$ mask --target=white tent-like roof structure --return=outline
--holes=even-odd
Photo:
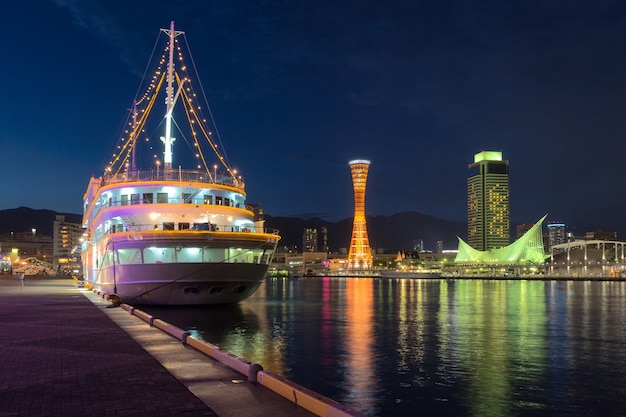
[[[455,259],[455,263],[471,263],[487,265],[512,264],[543,264],[546,258],[546,256],[543,245],[542,230],[542,224],[548,215],[546,214],[529,230],[515,242],[503,248],[492,249],[487,251],[480,251],[473,248],[459,237],[458,253]]]

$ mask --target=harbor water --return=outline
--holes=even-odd
[[[439,280],[359,278],[271,278],[249,299],[236,305],[221,307],[141,307],[147,312],[189,331],[194,335],[343,404],[371,416],[626,416],[626,282],[490,280]]]

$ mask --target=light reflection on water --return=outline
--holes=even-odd
[[[278,279],[268,279],[252,297],[236,306],[203,308],[143,308],[152,314],[187,330],[222,348],[353,408],[373,416],[445,415],[454,416],[497,416],[558,415],[562,416],[623,415],[626,408],[624,373],[626,362],[626,282],[614,282],[377,279],[369,278]]]

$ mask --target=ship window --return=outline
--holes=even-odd
[[[252,263],[262,263],[263,257],[263,252],[265,252],[261,249],[257,249],[253,251],[253,258]]]
[[[140,199],[140,195],[137,193],[133,193],[135,194],[131,194],[131,205],[135,205],[139,204]]]
[[[193,230],[208,230],[210,229],[210,225],[207,221],[207,223],[194,223]]]
[[[202,261],[202,248],[194,247],[182,247],[178,253],[177,258],[178,262],[198,262],[198,263]]]
[[[125,195],[121,195],[121,205],[128,205],[128,200],[129,202],[128,196],[126,193]]]
[[[237,262],[246,263],[256,263],[254,260],[254,255],[252,251],[248,250],[243,250],[245,251],[240,252],[237,257]]]
[[[269,264],[272,256],[273,251],[269,250],[264,250],[261,259],[261,263],[264,264]]]
[[[222,197],[218,196],[216,196],[216,200],[215,204],[218,205],[222,205]]]
[[[168,194],[166,193],[157,193],[157,203],[161,204],[165,204],[168,203]]]
[[[114,264],[114,255],[113,251],[106,251],[102,259],[102,267],[104,267],[109,266]]]
[[[143,203],[146,204],[152,204],[153,202],[153,193],[144,193],[143,196]]]
[[[204,204],[212,205],[213,203],[213,196],[211,195],[206,195],[205,193],[204,198]]]
[[[143,250],[144,263],[148,264],[171,263],[175,262],[175,252],[174,248],[152,247],[148,247]]]
[[[190,227],[190,223],[186,222],[182,222],[180,223],[179,224],[179,230],[188,230]]]
[[[228,262],[226,254],[226,249],[222,248],[216,248],[204,247],[202,253],[202,262]]]
[[[228,198],[224,198],[224,202],[223,205],[226,206],[230,206],[231,204],[231,200]]]
[[[163,230],[174,230],[174,223],[172,222],[163,222]]]
[[[190,203],[191,201],[191,194],[189,193],[182,193],[183,203]]]
[[[120,265],[131,264],[142,264],[141,257],[141,253],[140,249],[136,248],[126,248],[122,249],[117,249],[119,262]]]

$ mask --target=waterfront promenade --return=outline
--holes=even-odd
[[[22,282],[15,276],[0,276],[0,377],[0,416],[221,416],[313,416],[309,412],[258,384],[249,382],[241,374],[185,345],[157,329],[149,326],[120,308],[107,308],[109,303],[90,291],[78,288],[74,280],[36,277],[28,277]]]

